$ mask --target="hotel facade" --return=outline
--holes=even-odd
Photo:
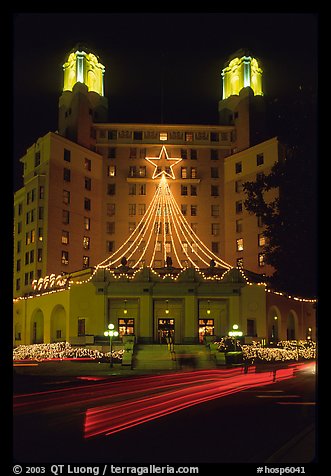
[[[199,342],[206,326],[210,335],[225,335],[231,326],[239,321],[245,335],[276,339],[276,330],[267,322],[278,316],[283,324],[277,331],[277,337],[307,338],[315,333],[313,302],[290,300],[275,310],[275,295],[267,291],[262,277],[272,274],[273,269],[264,262],[264,222],[245,210],[243,184],[247,181],[255,181],[258,174],[268,174],[274,164],[285,159],[285,148],[276,137],[266,137],[263,133],[263,102],[262,71],[257,60],[244,51],[230,58],[223,70],[223,97],[218,103],[219,121],[218,125],[108,123],[108,102],[103,93],[104,67],[90,50],[79,46],[70,52],[64,66],[64,84],[60,98],[58,131],[48,133],[33,144],[22,158],[24,185],[14,196],[14,343],[50,342],[65,338],[75,343],[78,337],[102,335],[105,325],[111,321],[124,332],[123,305],[131,307],[134,325],[126,325],[143,342],[155,342],[159,340],[166,305],[171,309],[176,342]],[[88,317],[74,307],[85,301]],[[74,295],[87,294],[73,305]],[[198,320],[211,318],[208,326]],[[276,196],[273,191],[267,199],[273,200]],[[205,315],[207,309],[216,316]]]

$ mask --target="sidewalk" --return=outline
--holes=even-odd
[[[302,463],[308,463],[317,462],[317,454],[316,431],[315,424],[312,424],[292,439],[285,445],[268,458],[264,463],[275,463],[294,464],[299,462]],[[305,459],[303,460],[303,455],[305,455]]]

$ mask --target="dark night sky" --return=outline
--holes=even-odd
[[[315,90],[317,86],[318,15],[314,13],[217,13],[18,13],[13,18],[13,130],[14,190],[21,186],[22,169],[19,160],[29,146],[46,133],[57,129],[57,108],[62,85],[62,65],[68,52],[79,42],[91,47],[99,56],[106,68],[105,79],[105,93],[109,101],[109,122],[161,122],[161,86],[163,80],[164,102],[163,123],[183,123],[212,124],[218,121],[218,102],[222,95],[221,70],[227,57],[240,48],[247,48],[262,61],[264,72],[264,90],[267,95],[277,96],[301,86]]]

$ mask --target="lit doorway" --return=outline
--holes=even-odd
[[[175,339],[175,319],[173,318],[159,318],[158,321],[158,339],[160,344],[164,344],[168,343],[168,342],[169,337],[173,343]]]
[[[204,344],[207,336],[213,336],[214,334],[214,319],[199,319],[199,325],[198,329],[199,339],[199,343]]]

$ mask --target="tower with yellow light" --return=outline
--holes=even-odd
[[[267,135],[265,116],[265,107],[262,78],[263,74],[260,60],[254,57],[248,50],[240,49],[228,58],[221,73],[222,81],[222,98],[219,103],[219,116],[220,124],[225,125],[235,125],[240,139],[238,146],[239,149],[250,147],[265,139]]]
[[[106,122],[108,115],[108,102],[104,95],[104,79],[105,67],[99,60],[98,56],[92,52],[90,48],[79,44],[70,51],[63,65],[63,90],[59,100],[59,134],[88,148],[91,140],[90,131],[93,123]]]

